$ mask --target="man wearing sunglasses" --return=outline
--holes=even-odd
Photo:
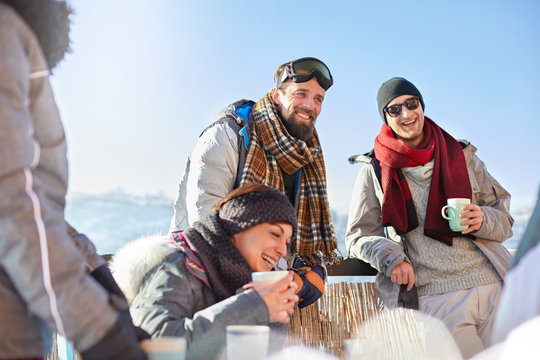
[[[329,260],[333,259],[337,245],[326,193],[326,176],[323,155],[315,127],[316,119],[320,113],[326,92],[334,82],[329,69],[323,62],[315,58],[302,58],[280,65],[275,74],[276,86],[256,102],[244,100],[229,105],[216,116],[217,120],[201,134],[195,147],[188,159],[179,187],[179,191],[175,204],[175,213],[171,223],[171,231],[185,229],[201,218],[209,214],[211,207],[240,184],[257,182],[279,189],[287,195],[297,211],[299,222],[297,236],[291,243],[291,252],[309,257],[322,252]]]
[[[377,294],[388,308],[399,306],[415,308],[445,322],[457,343],[464,357],[468,358],[488,346],[494,317],[501,290],[501,284],[511,257],[501,242],[511,237],[513,220],[509,213],[510,195],[488,172],[484,164],[475,154],[476,148],[467,141],[457,141],[424,114],[425,104],[421,93],[412,83],[403,78],[392,78],[380,86],[377,97],[379,111],[384,123],[375,141],[374,150],[368,154],[352,157],[350,162],[364,162],[369,163],[360,169],[356,182],[350,209],[346,238],[349,254],[368,262],[379,271],[377,278]],[[441,217],[441,210],[449,198],[468,198],[471,203],[463,208],[467,212],[461,224],[469,226],[466,230],[459,232],[451,231],[448,221]]]

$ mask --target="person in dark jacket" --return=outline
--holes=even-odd
[[[68,175],[65,134],[49,81],[49,73],[61,60],[69,48],[70,8],[65,1],[47,0],[34,1],[22,0],[0,0],[0,318],[0,359],[39,359],[51,351],[52,330],[69,339],[85,359],[145,359],[145,355],[140,348],[127,308],[127,304],[102,259],[96,254],[94,245],[84,236],[65,223],[64,212]]]
[[[251,273],[257,271],[270,271],[286,253],[288,245],[295,234],[297,225],[295,212],[287,197],[276,190],[261,184],[246,184],[234,190],[214,206],[211,213],[186,230],[172,233],[166,237],[142,238],[124,247],[113,258],[111,266],[115,277],[131,303],[130,311],[135,323],[153,336],[184,336],[188,342],[187,359],[215,359],[225,345],[226,325],[272,325],[273,333],[286,332],[286,327],[298,298],[295,294],[297,286],[291,272],[283,279],[262,290],[254,290],[251,281]]]

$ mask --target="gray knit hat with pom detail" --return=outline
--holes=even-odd
[[[297,219],[295,211],[289,200],[285,195],[273,188],[266,187],[265,191],[259,191],[249,192],[235,197],[225,202],[217,210],[219,218],[225,231],[231,236],[238,233],[260,224],[270,222],[284,222],[290,224],[293,228],[292,239],[294,239],[297,229]]]

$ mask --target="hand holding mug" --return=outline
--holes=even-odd
[[[481,227],[483,220],[483,213],[481,209],[478,205],[470,203],[470,199],[464,198],[451,198],[447,200],[447,205],[441,209],[441,213],[444,219],[449,220],[449,225],[451,230],[461,232],[463,235],[479,229]],[[445,215],[447,211],[449,215]]]
[[[257,285],[255,283],[255,290],[260,294],[268,309],[271,322],[279,322],[286,323],[289,321],[294,309],[295,304],[298,300],[298,296],[295,294],[297,285],[293,280],[293,275],[290,273],[283,278],[275,282],[271,285],[262,289],[257,289]]]
[[[464,205],[463,209],[466,213],[462,213],[460,216],[463,218],[467,217],[469,219],[463,219],[462,224],[468,226],[467,230],[462,231],[462,234],[466,234],[480,229],[483,222],[483,217],[484,215],[479,205],[474,204],[469,204],[465,206]]]

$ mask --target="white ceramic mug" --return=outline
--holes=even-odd
[[[257,291],[261,291],[272,284],[287,276],[289,272],[287,271],[269,271],[265,272],[252,272],[252,278],[254,286]]]
[[[253,325],[229,325],[226,329],[226,338],[227,360],[262,360],[267,357],[269,341],[269,326]]]
[[[470,204],[470,199],[466,198],[449,198],[446,205],[441,209],[441,213],[443,218],[449,221],[449,225],[451,230],[459,232],[466,230],[468,227],[468,225],[461,225],[461,222],[469,220],[471,218],[461,218],[460,214],[467,212],[462,210],[463,206]],[[448,212],[448,215],[445,213]]]
[[[186,339],[182,337],[164,336],[166,337],[158,337],[150,339],[146,339],[141,342],[141,348],[145,351],[148,356],[148,360],[185,360],[186,346]]]

